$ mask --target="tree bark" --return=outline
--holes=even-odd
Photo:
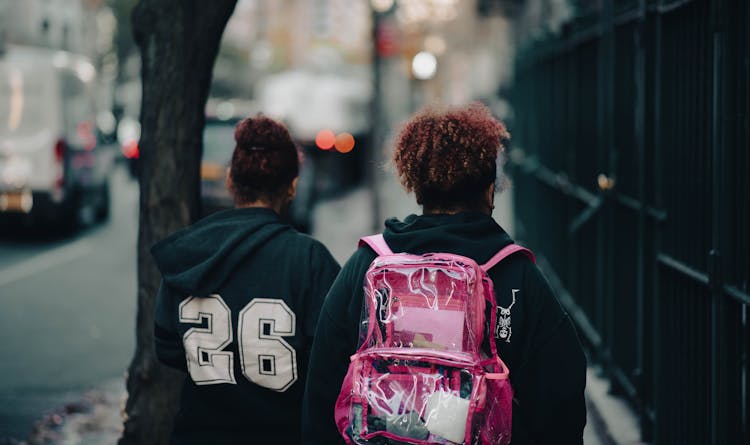
[[[200,168],[205,107],[215,60],[224,28],[235,7],[236,0],[141,0],[133,11],[133,26],[136,42],[141,52],[143,97],[141,106],[140,173],[140,212],[138,246],[138,300],[136,348],[127,376],[128,397],[120,445],[139,444],[167,444],[178,403],[180,387],[185,375],[159,364],[155,356],[153,331],[155,299],[161,276],[150,254],[150,248],[156,241],[194,221],[199,214]]]

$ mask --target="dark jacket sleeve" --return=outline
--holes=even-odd
[[[182,341],[176,326],[178,314],[178,298],[163,282],[159,289],[156,300],[154,333],[156,354],[159,361],[166,365],[183,371],[187,371],[187,366],[185,354]]]
[[[311,280],[306,303],[306,315],[304,329],[305,335],[311,338],[314,336],[319,317],[320,311],[326,296],[338,274],[341,269],[339,264],[322,244],[315,244],[311,250],[310,255],[309,262],[311,269]]]
[[[367,260],[358,251],[346,264],[334,282],[323,304],[316,331],[312,349],[302,410],[302,443],[307,444],[316,444],[333,445],[344,442],[335,425],[334,416],[334,409],[349,363],[349,357],[355,352],[358,332],[358,326],[362,297],[362,276],[374,254]]]
[[[548,283],[536,266],[529,264],[525,271],[524,285],[527,290],[527,326],[530,337],[520,363],[514,373],[513,386],[515,394],[513,444],[583,444],[583,428],[586,422],[586,411],[584,395],[586,372],[586,359],[574,328],[569,318],[560,305]]]

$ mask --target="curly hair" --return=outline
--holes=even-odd
[[[503,123],[494,118],[487,107],[479,103],[473,103],[467,106],[440,109],[433,106],[423,109],[406,122],[396,139],[392,161],[402,184],[408,192],[414,192],[418,204],[438,208],[474,208],[481,202],[484,190],[496,180],[498,155],[504,151],[503,141],[509,139],[510,135]]]
[[[299,154],[286,126],[268,117],[259,114],[254,117],[245,119],[236,125],[234,136],[236,143],[231,160],[230,175],[236,200],[242,202],[254,202],[260,200],[272,201],[282,195],[299,173]]]

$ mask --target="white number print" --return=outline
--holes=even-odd
[[[240,311],[238,322],[239,326],[237,335],[239,343],[240,362],[243,374],[248,380],[262,387],[281,392],[286,391],[298,378],[295,350],[282,337],[296,335],[296,316],[282,299],[255,298]],[[179,322],[189,324],[201,324],[205,323],[206,327],[192,327],[184,334],[183,341],[190,376],[197,385],[236,384],[234,373],[234,355],[232,351],[222,351],[233,341],[233,335],[230,309],[219,295],[213,294],[204,298],[188,297],[179,305]]]
[[[263,387],[280,392],[286,391],[297,379],[296,351],[281,337],[295,335],[296,317],[283,300],[273,299],[255,298],[240,312],[238,337],[240,342],[240,359],[244,375],[249,380]]]
[[[205,320],[206,328],[191,328],[183,335],[183,340],[189,372],[192,379],[197,385],[207,385],[225,383],[236,383],[233,373],[233,353],[220,351],[232,342],[232,330],[230,310],[220,296],[215,294],[204,298],[189,297],[179,305],[179,319],[181,323],[200,324]]]

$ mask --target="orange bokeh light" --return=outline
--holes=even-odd
[[[352,151],[355,145],[355,141],[353,136],[349,133],[341,133],[335,137],[335,149],[341,153],[348,153]]]
[[[331,130],[326,129],[320,131],[316,136],[315,140],[317,147],[323,150],[329,150],[335,145],[336,141],[336,137]]]

